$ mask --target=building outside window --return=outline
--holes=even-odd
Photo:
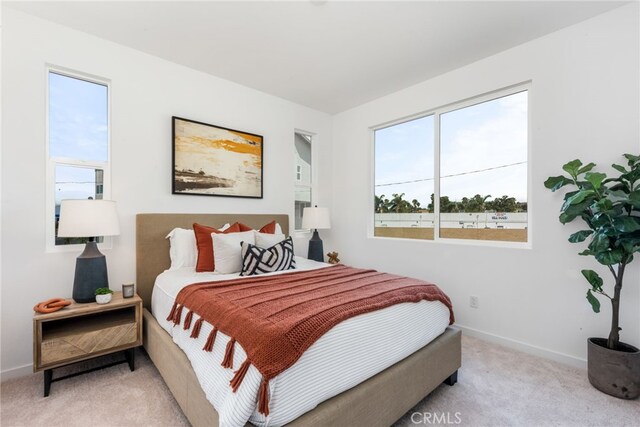
[[[440,108],[422,117],[374,130],[375,157],[374,166],[375,183],[374,198],[374,236],[433,240],[446,239],[519,242],[528,242],[528,89],[521,87]]]
[[[84,243],[86,238],[58,238],[57,233],[61,200],[69,199],[103,199],[108,194],[109,186],[109,82],[74,73],[49,68],[47,72],[48,88],[48,139],[48,163],[47,226],[47,247],[51,247]]]

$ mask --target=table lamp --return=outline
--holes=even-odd
[[[108,236],[119,235],[119,225],[115,201],[99,200],[65,200],[61,201],[58,237],[89,238],[82,253],[77,257],[73,289],[73,299],[79,303],[95,302],[95,290],[102,287],[108,287],[108,280],[106,262],[106,258],[98,249],[95,238],[101,236]]]
[[[320,208],[316,206],[314,207],[308,207],[304,208],[303,212],[302,227],[306,229],[314,229],[314,232],[309,242],[308,255],[308,259],[323,262],[324,258],[323,243],[318,234],[318,229],[328,229],[331,227],[330,222],[330,217],[328,208]]]

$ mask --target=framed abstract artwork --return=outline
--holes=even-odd
[[[263,198],[263,136],[226,128],[172,116],[173,152],[172,194],[179,194],[255,198]]]

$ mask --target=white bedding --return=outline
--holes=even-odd
[[[192,267],[164,271],[157,277],[152,296],[152,312],[162,327],[172,336],[174,341],[187,355],[207,397],[219,414],[221,427],[244,426],[248,421],[259,426],[277,426],[285,424],[313,409],[320,403],[358,384],[415,352],[444,332],[449,322],[449,309],[439,301],[400,304],[349,319],[337,325],[312,345],[294,365],[270,381],[270,415],[266,417],[256,411],[256,398],[262,377],[254,366],[250,367],[238,391],[233,393],[229,384],[234,372],[247,357],[239,342],[235,347],[233,369],[226,369],[220,366],[229,337],[219,332],[212,353],[201,350],[212,328],[206,321],[197,339],[190,338],[190,332],[165,320],[178,293],[183,287],[193,283],[234,278],[239,274],[225,275],[210,273],[196,273]],[[329,265],[296,257],[297,268],[288,272],[320,268]],[[192,326],[199,317],[194,313]],[[287,274],[287,271],[269,274]]]

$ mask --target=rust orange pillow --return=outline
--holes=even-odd
[[[275,220],[267,224],[258,230],[260,233],[275,234],[276,226],[276,222]],[[238,225],[241,232],[254,230],[254,229],[244,224],[237,222],[236,223],[232,225]]]
[[[196,271],[201,272],[214,271],[214,251],[211,233],[222,233],[227,234],[241,231],[238,223],[233,224],[227,229],[223,231],[215,228],[195,223],[194,222],[193,227],[198,253],[196,265]]]

